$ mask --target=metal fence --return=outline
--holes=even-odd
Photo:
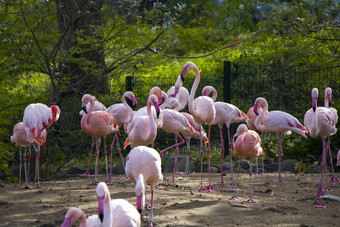
[[[226,61],[220,75],[201,75],[200,83],[196,93],[196,97],[200,95],[202,88],[207,85],[215,87],[218,92],[218,101],[223,101],[234,104],[241,110],[246,113],[249,108],[254,105],[254,102],[257,97],[264,97],[268,102],[269,110],[279,110],[287,112],[294,116],[302,123],[304,114],[311,106],[311,99],[310,92],[313,87],[319,88],[319,100],[318,105],[323,107],[323,101],[324,89],[328,86],[333,89],[333,102],[339,107],[340,95],[340,65],[331,67],[311,66],[293,66],[271,65],[258,65],[236,64]],[[177,75],[171,78],[155,77],[126,77],[126,89],[133,91],[138,101],[137,109],[144,105],[147,101],[149,91],[153,86],[157,86],[166,91],[176,82]],[[158,130],[158,135],[155,142],[155,147],[160,150],[165,148],[170,145],[174,144],[174,136]],[[212,150],[220,150],[220,142],[218,126],[211,126],[211,144]],[[195,76],[188,76],[182,85],[190,91]],[[238,124],[231,125],[231,134],[235,133]],[[193,149],[198,149],[198,141],[192,140]],[[181,151],[184,154],[186,146],[182,146]],[[227,144],[226,134],[224,140]],[[223,133],[227,134],[224,127]],[[207,132],[207,126],[204,127]],[[266,138],[274,138],[270,136]],[[189,111],[185,109],[182,111]]]

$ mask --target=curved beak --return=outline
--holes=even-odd
[[[98,215],[100,219],[101,223],[103,223],[104,215],[104,197],[97,197],[98,201]]]
[[[256,103],[254,106],[254,109],[253,109],[256,115],[258,115],[258,109],[257,111],[258,107]]]
[[[86,106],[82,106],[82,110],[87,114],[88,114]]]
[[[137,196],[137,209],[140,214],[142,214],[143,199],[143,194],[139,195],[141,196]]]
[[[314,98],[313,96],[312,102],[312,106],[313,112],[315,112],[317,107],[317,98]]]

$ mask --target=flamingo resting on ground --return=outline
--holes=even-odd
[[[100,102],[99,102],[95,96],[93,96],[94,102],[94,107],[93,111],[105,111],[106,109],[106,107]],[[95,143],[93,134],[92,136],[92,140],[90,153],[88,162],[88,166],[86,172],[81,176],[89,176],[91,175],[89,171],[90,165],[92,154],[93,148]],[[79,115],[83,116],[85,113],[82,109],[79,113]],[[100,136],[98,139],[98,144],[99,148],[97,149],[100,149]],[[89,102],[86,106],[87,109],[89,109],[91,103]]]
[[[130,122],[127,131],[128,129],[128,136],[126,140],[124,145],[124,149],[130,144],[132,148],[133,148],[140,145],[144,145],[146,146],[153,143],[156,137],[157,133],[157,127],[154,116],[153,116],[151,107],[154,106],[155,110],[156,116],[158,119],[160,113],[160,109],[158,104],[158,100],[157,96],[153,94],[149,96],[147,104],[147,116],[144,115],[138,116],[135,115],[131,122]]]
[[[82,98],[82,107],[85,113],[81,120],[81,127],[83,131],[94,136],[95,138],[97,151],[96,152],[95,176],[93,184],[98,184],[96,177],[97,177],[97,172],[99,157],[99,149],[97,144],[97,140],[98,136],[103,136],[104,140],[104,150],[106,170],[106,174],[107,178],[106,183],[111,183],[108,176],[107,157],[107,152],[106,139],[107,135],[117,132],[119,128],[113,116],[108,113],[104,111],[94,111],[94,101],[93,96],[88,94],[84,94]],[[89,109],[85,108],[88,103],[90,103]]]
[[[232,151],[230,131],[230,123],[237,123],[241,121],[245,121],[249,118],[241,111],[235,106],[232,104],[224,102],[215,102],[217,97],[217,93],[216,89],[211,86],[205,86],[202,91],[203,96],[208,95],[212,92],[213,94],[212,101],[213,99],[216,111],[216,115],[211,125],[218,125],[220,133],[221,147],[221,183],[217,186],[224,186],[223,173],[224,148],[222,129],[223,124],[225,124],[227,129],[228,138],[229,144],[229,158],[231,169],[230,167],[232,182],[228,187],[235,187],[233,175],[232,160]]]
[[[149,226],[152,226],[153,215],[153,211],[154,191],[157,183],[163,180],[163,177],[161,169],[161,159],[159,153],[155,149],[144,146],[137,146],[130,151],[127,157],[126,166],[125,170],[129,178],[135,185],[135,191],[137,198],[137,208],[140,213],[142,212],[142,207],[144,206],[145,198],[145,188],[148,183],[151,187],[151,207],[149,221]]]
[[[252,130],[248,130],[247,126],[244,124],[242,124],[238,126],[237,131],[233,138],[233,145],[234,149],[239,157],[242,158],[249,158],[252,160],[256,160],[258,156],[262,153],[263,153],[263,150],[261,146],[261,141],[260,137],[256,131]],[[251,182],[252,170],[252,166],[250,161],[250,167],[249,171],[250,179],[250,199],[246,201],[249,202],[254,202],[252,198]],[[239,174],[240,164],[239,163],[238,172],[238,176]],[[235,192],[233,198],[236,198],[235,194]],[[236,185],[235,187],[235,191],[236,193]]]
[[[78,220],[80,220],[79,227],[96,227],[101,225],[98,215],[93,215],[86,218],[86,216],[83,210],[80,209],[75,207],[70,207],[65,216],[63,224],[62,223],[61,227],[68,227],[75,223]]]
[[[124,226],[131,227],[139,227],[141,224],[141,218],[140,214],[133,205],[126,200],[122,199],[115,199],[111,200],[110,193],[106,183],[102,182],[97,184],[96,192],[98,203],[98,215],[101,222],[103,226],[120,227]]]
[[[52,125],[52,123],[58,120],[60,115],[60,110],[58,106],[54,105],[49,107],[44,104],[40,103],[36,103],[34,104],[30,104],[25,108],[23,120],[25,129],[27,134],[27,139],[31,145],[35,140],[38,144],[36,152],[36,177],[37,187],[40,188],[40,183],[39,168],[40,164],[39,164],[41,137],[41,132],[45,129]]]
[[[127,104],[126,98],[128,98],[132,101],[132,105],[134,106],[138,103],[132,91],[128,91],[123,94],[122,99],[122,103],[118,103],[111,106],[105,110],[109,113],[114,117],[119,127],[123,126],[124,124],[124,129],[126,133],[126,127],[128,123],[132,120],[134,113],[133,109]],[[110,180],[112,177],[111,178],[112,170],[112,157],[113,145],[115,140],[117,141],[116,146],[117,144],[117,149],[119,153],[124,170],[125,168],[124,161],[122,155],[118,138],[118,132],[116,132],[111,145],[111,149],[110,168]],[[126,179],[127,179],[126,173],[125,175]]]
[[[333,116],[331,112],[332,111],[325,107],[317,107],[317,102],[318,92],[317,88],[313,88],[311,92],[312,100],[312,108],[308,110],[305,114],[304,119],[304,123],[309,132],[309,133],[312,138],[316,138],[317,136],[321,137],[323,147],[322,150],[321,173],[318,191],[316,196],[320,198],[320,203],[314,206],[324,208],[322,197],[323,195],[322,185],[323,177],[323,173],[325,162],[326,162],[327,146],[326,138],[332,135],[337,131],[335,127],[334,122]]]
[[[188,102],[189,110],[190,114],[194,117],[195,120],[201,127],[203,123],[208,124],[208,145],[207,152],[208,150],[209,176],[209,187],[205,190],[203,188],[203,153],[202,132],[200,136],[201,168],[201,187],[199,191],[209,191],[211,192],[215,190],[211,187],[210,168],[210,126],[213,121],[215,117],[216,112],[214,102],[210,97],[206,96],[200,96],[195,99],[195,95],[198,85],[200,81],[200,74],[199,70],[195,64],[191,62],[187,62],[183,68],[180,74],[183,82],[185,76],[188,71],[193,70],[195,71],[195,80],[192,86],[190,93]]]
[[[281,182],[281,154],[282,154],[281,135],[283,133],[289,133],[292,131],[299,134],[305,138],[307,138],[305,134],[307,130],[296,118],[289,114],[285,112],[281,111],[268,111],[268,103],[264,98],[260,97],[255,100],[254,111],[258,116],[255,121],[255,127],[259,130],[263,132],[273,132],[277,133],[278,142],[279,148],[278,161],[279,165],[278,170],[279,173],[278,180],[273,182]]]
[[[324,92],[325,92],[324,97],[324,105],[325,107],[330,109],[332,113],[334,121],[334,122],[335,127],[338,121],[338,117],[337,110],[334,108],[330,107],[332,102],[332,89],[329,87],[327,87]],[[329,182],[335,184],[340,183],[339,179],[335,176],[333,163],[332,159],[332,155],[330,145],[330,137],[328,137],[327,140],[327,145],[329,153],[330,160],[332,172],[332,176]],[[327,178],[327,173],[326,176]],[[327,171],[327,168],[326,169]]]

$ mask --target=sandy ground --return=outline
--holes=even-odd
[[[318,203],[316,196],[319,174],[298,174],[284,173],[282,183],[272,183],[277,177],[276,172],[264,175],[253,175],[252,182],[252,187],[254,203],[245,202],[249,199],[249,175],[245,173],[240,174],[237,195],[240,200],[231,200],[233,189],[226,187],[214,187],[215,192],[198,192],[200,185],[200,173],[194,173],[187,177],[182,177],[178,173],[175,183],[168,182],[172,178],[171,174],[164,174],[164,181],[160,183],[158,188],[155,192],[154,226],[266,226],[339,226],[340,220],[340,202],[332,199],[324,199],[325,208],[316,208],[312,205]],[[0,183],[0,226],[61,226],[67,209],[73,206],[83,209],[87,215],[97,214],[97,202],[95,192],[95,185],[88,184],[93,180],[93,177],[72,176],[68,178],[42,181],[42,189],[34,188],[30,190],[25,190],[18,183]],[[124,175],[117,175],[117,179],[109,187],[112,199],[124,198],[134,205],[135,201],[134,186],[132,182],[125,180]],[[330,185],[334,191],[324,193],[340,197],[340,184]],[[220,177],[219,173],[212,173],[211,178],[212,185],[220,183]],[[149,211],[145,210],[142,216],[142,226],[147,226]],[[204,172],[203,186],[208,187],[208,174]],[[225,175],[225,183],[230,185],[230,174]],[[99,177],[98,181],[104,181],[105,177]],[[150,187],[147,192],[150,199]],[[338,172],[336,177],[340,178],[340,174]]]

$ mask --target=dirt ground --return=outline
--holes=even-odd
[[[332,199],[324,199],[325,208],[316,208],[312,206],[318,202],[316,197],[319,174],[296,174],[284,173],[282,183],[272,183],[277,177],[276,172],[264,175],[252,175],[252,187],[254,203],[247,203],[249,196],[249,175],[244,173],[240,175],[237,193],[239,200],[231,200],[233,189],[226,187],[214,187],[215,192],[198,192],[200,185],[200,173],[193,173],[187,177],[182,177],[178,173],[175,184],[170,182],[172,175],[167,173],[155,193],[154,208],[154,226],[271,226],[339,226],[340,220],[340,202]],[[17,183],[0,183],[0,226],[61,226],[67,209],[74,206],[81,208],[88,215],[97,214],[97,202],[95,192],[95,185],[88,184],[93,180],[93,177],[74,176],[69,178],[42,181],[42,189],[34,188],[30,190],[25,190]],[[134,192],[134,186],[132,182],[125,180],[124,175],[117,175],[117,179],[109,187],[112,199],[123,198],[134,204],[136,200]],[[340,197],[340,184],[330,185],[334,191],[324,193]],[[212,172],[211,177],[212,184],[220,184],[220,174]],[[143,211],[142,226],[147,226],[149,211]],[[204,172],[203,186],[208,187],[208,174]],[[229,186],[230,180],[230,174],[226,174],[225,181]],[[105,177],[98,177],[98,181],[104,181]],[[150,199],[150,187],[147,192]],[[340,174],[338,172],[336,177],[340,178]]]

